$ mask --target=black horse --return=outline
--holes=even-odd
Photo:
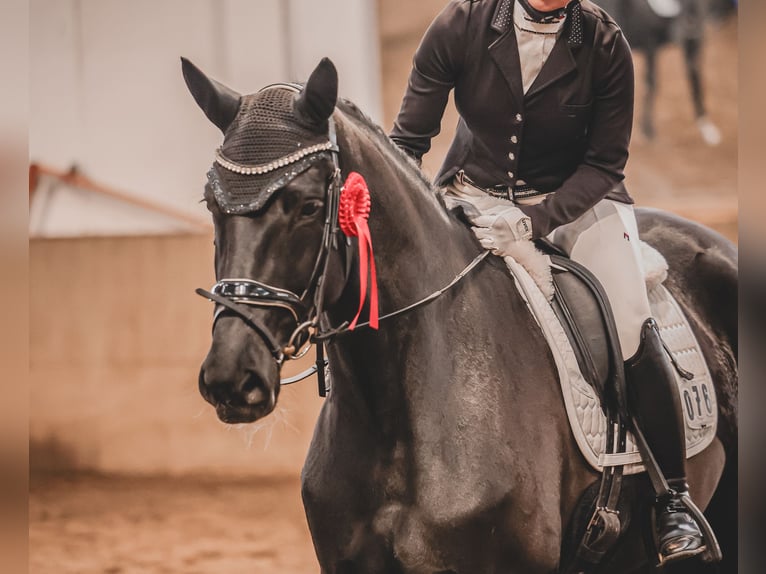
[[[704,141],[710,145],[717,145],[721,138],[719,130],[707,115],[703,92],[701,64],[704,41],[704,26],[708,18],[720,20],[728,16],[736,7],[736,0],[594,0],[614,18],[621,27],[633,50],[645,54],[646,62],[644,107],[640,123],[642,131],[649,140],[655,137],[653,117],[657,87],[656,76],[656,64],[658,51],[668,43],[678,42],[683,51],[687,77],[691,91],[695,120]]]
[[[382,321],[378,331],[363,328],[338,335],[328,343],[332,387],[322,409],[302,474],[302,496],[321,571],[326,574],[503,573],[548,574],[557,572],[567,527],[582,492],[599,479],[579,452],[569,428],[554,361],[542,333],[500,260],[492,258],[480,263],[455,286],[416,309]],[[466,225],[450,211],[418,170],[373,123],[349,102],[337,99],[337,74],[330,60],[321,61],[302,90],[289,85],[275,85],[244,97],[210,79],[186,60],[183,67],[189,89],[208,117],[226,134],[204,194],[216,226],[215,268],[219,286],[210,295],[218,302],[211,349],[200,370],[199,390],[224,422],[251,422],[272,412],[279,393],[281,363],[300,346],[304,325],[319,339],[355,315],[359,301],[360,267],[354,241],[347,241],[334,226],[339,181],[352,172],[362,173],[371,188],[370,229],[377,267],[381,311],[401,309],[451,282],[482,250]],[[672,268],[667,284],[688,314],[705,353],[719,396],[719,434],[709,448],[688,461],[689,481],[693,495],[720,534],[736,532],[737,423],[736,408],[736,250],[728,241],[703,227],[666,214],[644,211],[638,216],[646,239],[664,253]],[[652,572],[641,541],[642,521],[635,519],[601,572]],[[736,572],[736,536],[723,539],[723,572]],[[643,477],[631,477],[629,491],[649,490]],[[288,151],[283,160],[275,160],[274,145]],[[633,501],[635,514],[645,506]]]

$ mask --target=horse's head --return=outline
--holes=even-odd
[[[216,302],[211,348],[200,370],[199,387],[202,396],[215,407],[219,418],[228,423],[255,421],[273,411],[280,389],[280,367],[284,359],[293,358],[307,341],[308,331],[326,303],[338,298],[343,286],[343,271],[334,252],[339,175],[332,114],[337,98],[338,75],[331,61],[323,59],[304,87],[284,84],[270,86],[253,95],[242,96],[211,79],[186,60],[182,60],[184,77],[194,98],[210,120],[225,134],[209,173],[204,196],[215,223],[215,259],[216,285],[208,295]]]

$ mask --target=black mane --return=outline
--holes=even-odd
[[[412,158],[394,143],[380,126],[376,123],[352,101],[344,98],[338,98],[337,106],[342,112],[356,120],[365,128],[374,135],[378,142],[388,151],[403,164],[411,175],[419,180],[430,192],[435,194],[440,197],[432,183],[424,174]]]

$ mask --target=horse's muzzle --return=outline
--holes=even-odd
[[[212,372],[203,366],[200,370],[198,385],[200,392],[204,399],[216,408],[216,414],[222,422],[230,424],[253,422],[269,414],[275,408],[279,388],[278,384],[271,385],[263,381],[257,373],[247,370],[240,381],[234,383],[216,378]]]

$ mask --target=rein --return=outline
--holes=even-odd
[[[433,301],[457,284],[481,262],[489,255],[490,251],[484,250],[479,254],[444,287],[419,300],[418,301],[398,310],[379,317],[379,321],[381,321],[401,315],[425,305]],[[314,336],[313,340],[321,342],[329,341],[337,336],[342,335],[352,330],[348,325],[348,322],[344,322],[340,327],[319,333]],[[367,322],[357,324],[356,329],[369,327],[371,323]]]
[[[326,397],[325,367],[329,364],[324,355],[324,345],[336,337],[357,329],[370,327],[370,321],[354,325],[347,320],[337,327],[324,330],[319,325],[320,319],[324,314],[324,292],[330,252],[346,242],[339,239],[339,206],[342,189],[339,162],[339,151],[334,122],[331,116],[328,120],[328,144],[313,153],[330,153],[333,162],[334,174],[326,190],[327,208],[320,248],[307,287],[301,295],[251,279],[221,279],[208,291],[198,288],[195,292],[220,306],[215,312],[213,324],[226,312],[236,315],[260,336],[280,368],[286,360],[295,360],[305,356],[313,343],[317,356],[315,365],[295,376],[279,380],[281,385],[289,385],[303,380],[317,372],[319,396]],[[265,324],[250,313],[248,306],[278,308],[289,311],[296,325],[286,344],[280,344]],[[431,302],[456,285],[488,255],[490,251],[482,251],[444,287],[405,307],[379,317],[378,322],[410,312]],[[291,84],[277,84],[263,88],[279,87],[298,92],[301,87]],[[222,155],[215,160],[225,169],[232,169]],[[213,169],[208,176],[214,185],[218,183]],[[291,163],[291,158],[284,158],[276,164]],[[309,335],[301,342],[304,332]],[[314,300],[309,303],[312,294]]]
[[[338,327],[320,331],[318,327],[318,314],[312,320],[302,323],[296,330],[281,353],[277,351],[279,346],[266,328],[236,303],[224,296],[216,293],[216,285],[211,292],[198,288],[195,292],[228,309],[243,319],[247,325],[257,332],[265,341],[280,365],[286,360],[299,359],[306,354],[311,343],[316,345],[317,359],[315,365],[292,377],[281,379],[280,386],[289,385],[302,381],[316,373],[320,379],[319,384],[320,396],[326,396],[326,390],[324,368],[328,365],[328,361],[324,358],[323,346],[336,337],[352,331],[347,320]],[[435,300],[456,285],[490,254],[485,250],[479,254],[446,285],[427,296],[407,306],[379,317],[379,322],[410,312]],[[288,354],[284,351],[294,344],[294,337],[305,328],[313,330],[306,347],[298,353]],[[369,328],[369,321],[356,324],[355,330]]]

